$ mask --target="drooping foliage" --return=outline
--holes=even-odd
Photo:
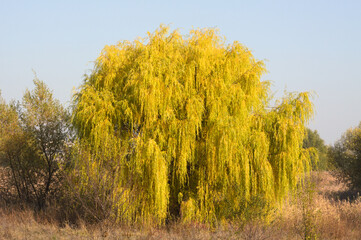
[[[305,138],[303,142],[303,147],[307,149],[312,148],[313,148],[316,153],[317,153],[316,157],[312,157],[311,159],[312,165],[312,169],[317,170],[329,170],[333,167],[327,155],[328,151],[328,147],[329,146],[325,145],[324,141],[320,136],[317,130],[312,131],[311,129],[307,128]]]
[[[167,27],[162,26],[153,33],[148,33],[148,37],[131,42],[125,41],[112,46],[106,46],[96,61],[94,70],[85,80],[75,97],[73,121],[82,143],[90,147],[91,155],[87,160],[75,162],[79,184],[87,184],[91,179],[100,182],[107,176],[113,187],[108,193],[121,192],[124,200],[118,205],[114,202],[114,212],[123,212],[114,215],[119,221],[163,223],[167,217],[180,216],[185,220],[195,220],[209,222],[230,218],[242,212],[255,196],[272,205],[296,186],[299,175],[309,168],[309,151],[302,148],[306,123],[312,114],[312,106],[307,93],[289,94],[273,107],[269,107],[270,83],[260,79],[265,70],[263,62],[255,59],[249,50],[238,42],[227,45],[214,29],[192,30],[188,36],[183,36],[177,31],[170,32]],[[92,166],[97,174],[86,174],[85,166]]]

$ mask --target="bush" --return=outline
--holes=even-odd
[[[8,105],[2,100],[0,104],[0,119],[1,125],[0,134],[0,162],[4,167],[9,169],[8,183],[10,188],[14,188],[19,199],[23,202],[35,205],[36,209],[40,210],[44,207],[49,197],[58,192],[60,179],[59,166],[64,163],[66,148],[66,144],[69,140],[69,136],[68,114],[57,100],[54,99],[51,92],[41,80],[34,79],[35,89],[32,91],[27,90],[24,95],[21,103],[13,103]]]
[[[124,201],[132,201],[131,192],[126,192],[124,188],[120,190],[116,184],[119,180],[111,166],[104,163],[104,157],[102,168],[97,165],[100,161],[99,156],[92,155],[88,147],[83,143],[75,142],[70,155],[71,165],[64,173],[65,178],[63,186],[63,193],[59,202],[62,208],[60,214],[65,216],[65,220],[75,224],[83,222],[91,224],[108,222],[117,223],[117,220],[123,218],[127,211]],[[131,202],[126,204],[131,204]]]
[[[349,183],[350,186],[355,189],[361,189],[361,122],[358,127],[349,129],[335,145],[329,149],[329,155],[332,160],[334,164],[338,169],[340,174],[339,175],[342,179]]]
[[[307,128],[306,135],[303,142],[303,147],[307,149],[308,148],[314,148],[317,153],[318,157],[314,157],[311,159],[312,163],[312,169],[315,170],[328,170],[332,168],[332,165],[329,160],[327,155],[328,151],[328,146],[325,145],[323,140],[318,133],[317,130],[312,131],[311,129]]]

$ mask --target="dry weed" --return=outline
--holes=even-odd
[[[183,224],[176,222],[163,227],[156,228],[140,226],[116,226],[103,222],[97,225],[81,224],[75,228],[65,224],[60,228],[51,211],[35,215],[32,211],[6,207],[0,208],[0,239],[118,239],[228,239],[268,240],[295,239],[360,239],[361,233],[361,198],[347,189],[347,185],[338,181],[334,176],[327,172],[319,172],[312,175],[311,181],[315,188],[306,187],[298,194],[289,197],[278,211],[273,221],[267,224],[260,221],[252,221],[242,224],[234,222],[222,225],[214,229],[204,224],[194,223]],[[349,198],[342,197],[348,194]]]

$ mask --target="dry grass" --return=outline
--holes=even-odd
[[[60,239],[58,240],[67,239],[139,239],[221,239],[238,239],[233,233],[220,228],[214,231],[203,225],[188,225],[176,224],[167,228],[148,228],[112,227],[106,227],[103,225],[85,227],[84,225],[76,228],[71,228],[68,224],[63,228],[49,222],[46,223],[37,221],[32,212],[26,211],[6,212],[2,211],[0,214],[0,239]]]
[[[85,226],[84,224],[74,229],[68,225],[61,227],[48,216],[34,215],[32,211],[18,210],[9,207],[0,209],[0,239],[158,239],[253,239],[258,240],[277,239],[360,239],[361,233],[361,198],[354,192],[348,190],[345,184],[339,182],[329,172],[319,172],[312,175],[312,181],[294,196],[290,196],[276,213],[271,223],[251,222],[244,224],[232,224],[224,225],[216,229],[211,229],[205,225],[173,223],[161,228],[115,227],[104,223],[94,226]]]
[[[353,192],[348,190],[345,184],[340,182],[328,172],[319,172],[313,174],[311,184],[306,187],[295,197],[288,200],[283,206],[277,221],[278,228],[283,231],[285,239],[307,239],[306,233],[308,230],[308,236],[312,239],[360,239],[361,235],[361,198]]]

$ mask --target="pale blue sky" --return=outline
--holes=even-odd
[[[284,90],[291,91],[314,91],[319,95],[315,99],[316,115],[310,125],[311,129],[316,129],[327,143],[334,143],[347,128],[356,126],[361,120],[361,1],[341,0],[257,1],[128,1],[32,1],[0,0],[0,88],[5,99],[21,99],[26,88],[32,88],[33,68],[40,79],[45,81],[54,92],[56,98],[65,103],[70,100],[72,89],[82,83],[83,75],[92,68],[92,64],[104,46],[114,44],[121,40],[133,40],[138,36],[144,37],[147,31],[154,31],[161,23],[170,24],[172,29],[178,28],[185,34],[193,27],[217,27],[228,42],[238,40],[252,50],[257,59],[267,60],[266,65],[269,73],[262,78],[273,82],[273,91],[277,91],[276,97],[282,96]]]

